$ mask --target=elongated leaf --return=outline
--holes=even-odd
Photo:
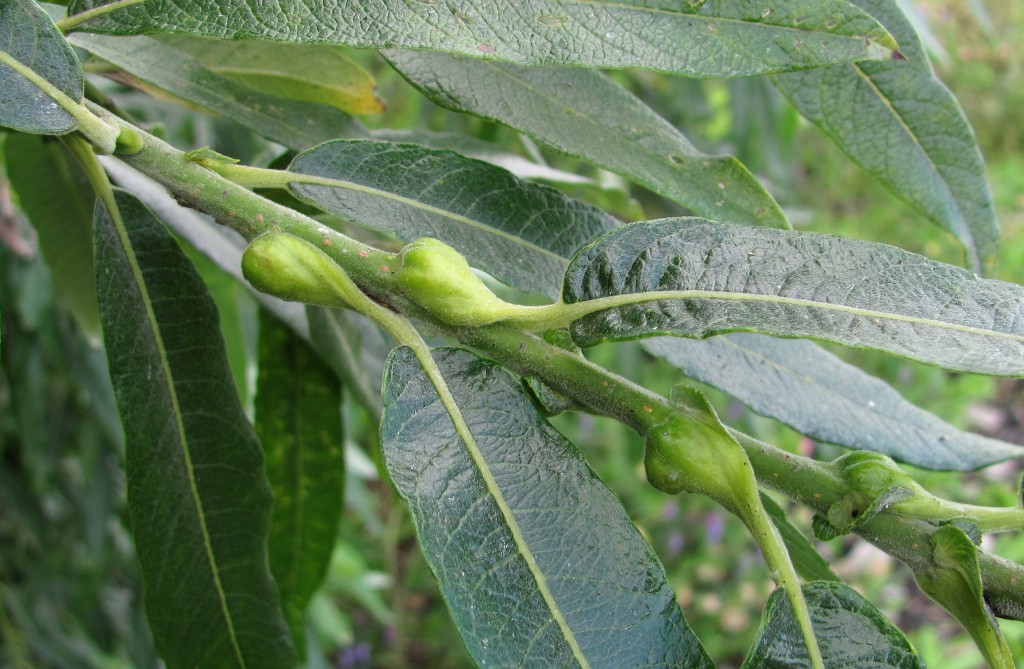
[[[808,581],[837,581],[841,580],[831,571],[828,563],[817,551],[806,536],[795,526],[790,522],[782,508],[766,494],[761,493],[760,497],[765,510],[778,530],[792,561],[794,566],[801,578]]]
[[[344,460],[342,450],[341,393],[337,377],[299,337],[266,312],[260,312],[259,372],[256,402],[256,432],[266,455],[266,468],[274,499],[269,538],[270,569],[279,585],[280,596],[296,647],[305,646],[304,612],[310,600],[324,578],[334,546],[342,510],[344,475]]]
[[[938,225],[955,235],[966,248],[969,265],[976,271],[993,263],[999,238],[991,192],[985,176],[983,162],[972,131],[953,94],[936,78],[918,37],[894,0],[851,0],[887,25],[907,60],[851,63],[780,76],[774,82],[804,116],[819,126],[845,153],[879,179],[886,187]]]
[[[118,192],[117,202],[127,235],[115,221],[118,214],[98,203],[95,222],[98,296],[111,375],[125,432],[128,498],[137,553],[142,570],[148,618],[158,650],[170,668],[236,667],[276,669],[293,664],[294,656],[266,559],[270,498],[261,449],[240,406],[227,365],[214,308],[198,275],[159,221],[133,196]]]
[[[645,67],[696,76],[738,76],[823,65],[827,63],[889,57],[896,45],[891,36],[866,14],[843,0],[792,0],[770,6],[751,0],[713,0],[693,3],[590,0],[525,0],[510,12],[508,7],[465,0],[397,4],[383,0],[347,3],[336,0],[293,1],[272,7],[253,0],[147,0],[144,7],[134,6],[114,11],[85,25],[88,30],[126,34],[161,30],[233,39],[250,38],[306,42],[336,42],[364,48],[402,47],[442,50],[533,65],[570,64],[606,67]],[[74,0],[70,13],[109,3],[101,0]]]
[[[245,125],[268,139],[296,149],[303,149],[328,140],[363,132],[361,126],[345,113],[326,105],[285,99],[249,87],[207,69],[189,53],[165,44],[154,38],[146,37],[115,38],[78,33],[70,37],[74,44],[113,64],[139,79],[192,103]]]
[[[871,667],[875,669],[924,669],[924,665],[903,634],[874,607],[848,586],[834,582],[817,582],[806,585],[803,589],[823,658],[826,667]],[[766,605],[755,646],[742,665],[743,669],[803,669],[811,666],[806,650],[800,642],[800,633],[785,592],[779,589],[774,592]]]
[[[700,219],[684,218],[637,223],[614,230],[579,252],[567,273],[563,298],[568,303],[601,300],[584,308],[596,310],[573,324],[573,336],[581,345],[662,334],[700,338],[735,330],[753,331],[777,336],[819,338],[852,346],[879,349],[956,370],[1010,376],[1024,374],[1024,288],[1012,283],[981,279],[969,272],[892,247],[825,235],[708,223]]]
[[[368,410],[375,423],[379,422],[381,411],[381,383],[384,361],[392,346],[377,327],[363,318],[352,316],[349,312],[323,307],[307,306],[306,311],[308,319],[310,340],[321,359],[344,383],[347,392]]]
[[[41,89],[13,69],[6,61],[11,59],[33,71],[73,100],[81,100],[84,90],[84,83],[78,58],[47,14],[33,0],[4,0],[0,5],[0,125],[35,134],[63,134],[74,130],[77,124],[74,118]]]
[[[708,217],[740,223],[789,227],[783,212],[755,178],[733,157],[712,157],[696,150],[687,138],[628,91],[598,71],[564,68],[533,68],[455,57],[448,54],[391,50],[385,54],[395,68],[437,104],[504,123],[557,150],[586,159],[602,167],[625,176]]]
[[[381,433],[386,463],[398,492],[409,502],[425,557],[440,582],[445,599],[469,649],[480,666],[621,667],[709,667],[714,666],[686,624],[656,556],[626,516],[618,501],[586,465],[578,450],[541,418],[519,382],[503,369],[463,351],[441,350],[435,356],[475,442],[469,445],[457,437],[453,422],[412,353],[403,347],[391,355],[385,379],[385,414]]]
[[[325,185],[294,182],[290,187],[296,196],[359,224],[391,232],[405,240],[428,236],[447,242],[466,255],[470,262],[515,287],[557,297],[560,291],[557,279],[567,268],[566,257],[599,234],[614,227],[616,222],[607,214],[551,188],[522,181],[500,168],[450,152],[412,145],[366,140],[327,142],[297,156],[289,170],[331,180]]]
[[[4,146],[8,177],[18,197],[19,205],[28,216],[38,235],[40,247],[50,270],[56,292],[70,309],[83,329],[93,337],[98,336],[100,328],[93,263],[92,224],[94,205],[93,191],[81,169],[59,142],[22,134],[13,134],[6,139]]]
[[[1024,454],[1022,447],[963,431],[910,403],[888,384],[846,363],[811,342],[779,339],[747,333],[735,333],[703,340],[692,340],[669,337],[646,340],[643,347],[683,370],[685,374],[721,389],[746,403],[756,412],[776,419],[817,440],[885,454],[915,466],[941,470],[972,470]]]

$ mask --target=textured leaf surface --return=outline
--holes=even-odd
[[[909,464],[939,470],[972,470],[1011,458],[1024,456],[1024,449],[1008,443],[965,432],[905,400],[898,392],[886,383],[845,362],[811,342],[781,339],[746,333],[734,333],[701,341],[669,337],[646,340],[643,347],[683,370],[685,374],[727,392],[762,414],[783,422],[818,441],[882,453]]]
[[[76,120],[37,86],[3,62],[3,58],[11,58],[33,71],[75,101],[83,97],[84,83],[78,58],[47,14],[33,0],[4,0],[0,5],[0,125],[35,134],[62,134],[75,130]]]
[[[871,667],[875,669],[924,669],[924,665],[903,634],[874,607],[848,586],[833,582],[817,582],[806,585],[803,589],[823,658],[826,667]],[[805,647],[799,642],[800,633],[785,593],[780,588],[772,594],[766,606],[755,646],[743,664],[743,669],[803,669],[811,666]]]
[[[441,350],[435,356],[473,437],[481,459],[474,459],[411,351],[401,348],[390,357],[385,382],[385,415],[382,427],[383,454],[394,484],[411,509],[425,557],[440,582],[443,595],[471,653],[481,666],[578,667],[713,667],[710,660],[686,624],[659,561],[627,517],[617,499],[591,471],[577,449],[542,419],[517,379],[498,366],[461,351]]]
[[[582,345],[661,334],[700,338],[735,330],[745,330],[786,337],[820,338],[851,346],[878,349],[961,371],[1012,376],[1024,375],[1024,288],[1014,284],[979,278],[970,272],[884,245],[825,235],[709,223],[700,219],[684,218],[637,223],[614,230],[579,252],[566,275],[564,299],[567,303],[602,300],[586,307],[600,309],[572,324],[573,337]]]
[[[310,599],[323,580],[333,551],[342,510],[344,475],[340,385],[336,376],[296,334],[265,312],[260,313],[259,371],[256,401],[256,432],[266,456],[266,469],[273,495],[269,543],[269,562],[271,571],[279,586],[280,598],[296,647],[305,645],[304,614]]]
[[[956,236],[966,248],[969,265],[977,271],[993,262],[999,238],[992,196],[972,129],[951,92],[936,78],[921,43],[895,0],[852,0],[891,29],[906,59],[845,64],[778,76],[774,82],[804,116],[819,126],[843,151],[921,213]]]
[[[390,232],[407,241],[424,236],[437,238],[455,247],[474,265],[523,290],[540,292],[556,298],[560,291],[559,280],[572,253],[599,234],[615,226],[615,220],[603,211],[568,197],[553,188],[522,181],[501,168],[450,152],[412,145],[366,140],[327,142],[297,156],[289,170],[332,180],[328,185],[292,183],[290,188],[298,197],[359,224]]]
[[[363,132],[361,126],[346,114],[330,106],[286,99],[256,90],[207,69],[189,53],[149,37],[109,37],[79,33],[70,37],[74,44],[106,60],[141,80],[176,96],[249,127],[266,138],[292,148],[303,149],[331,139]]]
[[[225,357],[216,311],[197,273],[159,221],[133,196],[118,192],[116,201],[129,233],[121,237],[106,206],[98,203],[96,218],[97,287],[109,365],[125,433],[128,500],[134,538],[143,577],[147,614],[158,650],[170,668],[237,667],[277,669],[294,663],[290,640],[266,561],[270,498],[262,452],[239,403]]]
[[[250,38],[306,42],[337,42],[365,48],[405,47],[444,50],[532,65],[571,64],[607,67],[643,67],[699,76],[738,76],[888,56],[896,44],[885,30],[866,14],[844,0],[792,0],[770,6],[751,0],[712,0],[704,2],[573,0],[526,0],[513,6],[483,4],[473,1],[395,3],[384,0],[371,0],[355,3],[332,0],[287,0],[271,5],[253,0],[147,0],[144,7],[133,6],[109,13],[85,26],[91,30],[130,34],[161,30],[235,39]],[[77,0],[71,4],[72,13],[107,3],[99,0]]]
[[[710,218],[741,223],[789,227],[783,212],[762,186],[734,157],[713,157],[697,151],[688,139],[631,93],[601,73],[577,68],[534,68],[462,58],[442,53],[391,51],[385,53],[392,65],[432,100],[445,107],[481,116],[510,126],[559,151],[578,156],[627,177]]]

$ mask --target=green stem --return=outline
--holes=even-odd
[[[90,20],[121,8],[145,2],[145,0],[118,0],[108,4],[96,7],[65,18],[55,25],[63,34],[67,34],[81,24]]]

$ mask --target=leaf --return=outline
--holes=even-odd
[[[815,440],[885,454],[908,464],[938,470],[971,470],[1024,455],[1019,446],[965,432],[903,399],[893,387],[832,355],[811,342],[781,339],[746,333],[735,333],[702,340],[691,340],[669,337],[646,340],[643,348],[680,368],[685,374],[727,392],[761,414],[783,422]]]
[[[98,296],[111,375],[125,432],[128,502],[146,596],[146,609],[156,645],[169,668],[236,667],[276,669],[294,664],[294,655],[266,560],[270,497],[261,449],[241,408],[225,358],[215,310],[198,275],[160,222],[132,195],[116,193],[117,211],[110,212],[104,203],[98,203],[95,222]]]
[[[788,221],[775,201],[747,169],[733,157],[714,157],[697,151],[687,138],[632,94],[600,72],[566,68],[529,68],[452,56],[448,54],[391,50],[384,53],[391,64],[426,96],[441,106],[487,118],[507,125],[556,150],[582,158],[627,177],[710,218],[748,224],[788,227]]]
[[[365,226],[388,231],[407,241],[420,237],[435,237],[455,247],[473,264],[517,288],[557,297],[561,289],[557,278],[564,273],[568,258],[576,249],[616,224],[614,219],[600,210],[566,196],[552,188],[522,181],[501,168],[447,151],[429,149],[421,146],[369,140],[337,141],[320,145],[297,156],[289,168],[293,172],[331,180],[315,183],[292,182],[289,187],[297,197]]]
[[[902,669],[924,669],[924,665],[903,634],[874,607],[848,586],[834,582],[813,582],[803,588],[826,667],[862,667]],[[754,647],[742,665],[743,669],[801,669],[810,665],[806,650],[800,642],[800,634],[788,600],[781,589],[776,589],[767,603]]]
[[[334,546],[342,510],[344,471],[340,385],[336,376],[299,337],[273,317],[261,310],[259,354],[259,371],[256,402],[256,432],[266,455],[266,469],[274,500],[271,518],[269,541],[270,568],[279,586],[280,597],[296,648],[305,646],[304,614],[309,601],[324,579]]]
[[[383,376],[383,363],[391,347],[377,327],[366,319],[352,316],[348,311],[306,305],[311,343],[323,362],[328,365],[343,382],[347,391],[371,414],[374,424],[379,423],[381,411],[381,380]]]
[[[1024,376],[1024,288],[1014,284],[979,278],[968,271],[884,245],[825,235],[709,223],[700,219],[684,218],[637,223],[609,232],[574,257],[566,278],[563,299],[569,304],[591,301],[566,312],[586,314],[572,325],[573,338],[582,345],[661,334],[701,338],[737,329],[778,336],[818,338],[856,347],[878,349],[960,371],[1009,376]]]
[[[511,11],[501,6],[488,7],[474,1],[400,3],[374,0],[354,4],[331,0],[317,0],[268,6],[255,0],[147,0],[145,5],[114,10],[84,25],[87,30],[120,34],[165,31],[234,39],[252,38],[301,42],[334,42],[362,48],[409,48],[441,50],[532,65],[569,64],[602,67],[643,67],[694,76],[738,76],[818,66],[826,63],[889,57],[896,44],[890,35],[866,14],[844,0],[792,0],[770,6],[751,0],[717,0],[682,3],[593,0],[527,0]],[[75,0],[70,7],[70,14],[106,4],[110,0]]]
[[[155,38],[141,36],[116,38],[78,33],[69,38],[74,44],[111,63],[147,83],[248,127],[267,138],[292,148],[303,149],[337,137],[363,133],[361,126],[345,113],[326,105],[290,100],[256,90],[207,69],[189,53],[164,44]]]
[[[351,115],[382,113],[387,105],[375,94],[376,82],[371,74],[333,45],[301,45],[248,41],[227,41],[181,37],[169,37],[160,40],[165,44],[191,55],[210,71],[266,94],[297,101],[330,105]]]
[[[34,72],[73,100],[81,100],[84,93],[84,82],[77,56],[46,13],[33,0],[4,0],[0,5],[0,125],[32,134],[61,135],[76,129],[77,123],[74,117],[54,101],[51,96],[11,67],[10,59]]]
[[[936,77],[914,30],[894,0],[852,0],[885,24],[897,39],[905,60],[851,63],[778,76],[773,81],[805,117],[820,127],[848,156],[880,180],[890,190],[936,224],[953,234],[965,246],[969,266],[976,271],[992,267],[1000,238],[991,193],[973,131],[953,95]]]
[[[55,290],[74,315],[79,325],[92,337],[98,337],[100,329],[92,246],[92,222],[95,198],[89,182],[69,153],[59,143],[30,135],[12,133],[5,141],[4,150],[8,177],[17,195],[20,208],[25,212],[37,233],[40,247],[51,273]]]
[[[827,561],[822,557],[803,533],[789,521],[784,511],[775,501],[765,494],[761,492],[760,497],[765,510],[778,530],[784,542],[794,566],[801,578],[808,581],[836,581],[840,580],[831,570]]]
[[[451,418],[409,349],[399,348],[390,356],[385,381],[385,412],[381,432],[386,466],[399,493],[409,503],[425,557],[439,580],[444,597],[471,654],[480,666],[635,667],[712,667],[711,661],[687,626],[658,559],[625,514],[619,502],[587,466],[578,450],[542,419],[517,379],[501,368],[462,351],[440,350],[435,357],[476,444],[469,445],[458,438]]]

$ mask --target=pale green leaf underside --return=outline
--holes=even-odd
[[[969,265],[976,271],[990,267],[997,250],[999,234],[990,188],[985,176],[984,165],[972,129],[953,95],[936,77],[915,32],[894,0],[853,0],[883,22],[897,38],[906,61],[895,60],[854,63],[780,75],[773,81],[804,116],[816,124],[850,157],[879,179],[886,187],[938,225],[955,235],[965,247]]]
[[[576,249],[617,224],[611,216],[552,188],[523,181],[503,169],[447,151],[381,141],[359,140],[329,142],[298,155],[289,170],[330,180],[321,184],[292,182],[291,190],[300,198],[361,225],[390,232],[407,241],[420,237],[433,237],[446,242],[464,254],[471,264],[518,288],[557,297],[567,260]]]
[[[709,218],[753,225],[790,227],[779,206],[752,174],[733,157],[711,156],[699,152],[684,135],[616,82],[598,72],[576,68],[535,68],[456,57],[445,53],[389,51],[385,54],[393,66],[433,101],[445,107],[491,119],[511,127],[556,150],[585,159],[608,170],[624,176]]]
[[[563,299],[581,311],[595,311],[572,324],[573,337],[582,345],[661,334],[701,338],[739,329],[785,337],[823,339],[855,347],[878,349],[960,371],[1010,376],[1024,376],[1024,288],[1010,283],[981,279],[970,272],[888,246],[825,235],[710,223],[701,219],[685,218],[636,223],[608,233],[575,256],[566,277]]]
[[[80,100],[83,94],[84,84],[78,59],[48,15],[33,0],[4,0],[0,5],[0,125],[35,134],[62,134],[75,130],[76,120],[41,89],[3,62],[8,57],[33,71],[73,100]]]
[[[643,347],[683,370],[685,374],[729,393],[759,413],[781,421],[816,440],[881,453],[916,466],[940,470],[972,470],[1011,458],[1024,456],[1024,448],[963,431],[905,400],[890,386],[807,341],[781,339],[748,333],[734,333],[702,340],[665,337],[646,340]]]
[[[896,46],[891,36],[872,18],[844,0],[792,0],[770,4],[752,0],[711,0],[707,2],[568,0],[526,0],[509,5],[464,0],[397,3],[384,0],[345,2],[338,0],[284,0],[271,4],[250,0],[147,0],[144,4],[121,9],[85,24],[85,29],[125,34],[166,31],[235,39],[248,38],[304,42],[336,42],[358,47],[435,49],[532,65],[572,64],[603,67],[644,67],[695,76],[738,76],[818,66],[829,63],[888,57]],[[72,14],[105,3],[95,0],[77,0],[70,5]]]
[[[161,223],[134,196],[118,192],[117,201],[129,238],[120,236],[109,211],[98,203],[95,222],[98,295],[110,372],[125,433],[128,502],[135,545],[142,572],[147,615],[158,650],[169,668],[224,667],[277,669],[294,664],[294,655],[266,558],[270,497],[261,450],[239,402],[227,363],[216,310],[199,275]]]
[[[422,369],[409,349],[401,348],[391,356],[385,380],[385,413],[381,431],[385,461],[399,494],[409,502],[425,557],[439,580],[444,597],[471,654],[481,666],[566,667],[713,667],[710,660],[685,622],[659,561],[626,515],[617,499],[590,470],[577,449],[543,420],[518,380],[501,368],[463,351],[440,350],[435,357],[511,518],[505,516]],[[547,602],[557,605],[558,617]]]

